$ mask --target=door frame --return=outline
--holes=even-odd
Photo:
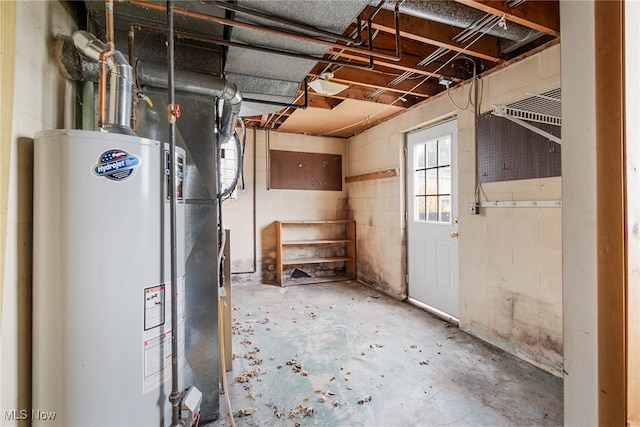
[[[409,208],[409,197],[414,197],[408,193],[410,187],[408,179],[413,179],[410,168],[408,168],[409,154],[409,143],[408,138],[409,134],[415,133],[439,126],[449,122],[458,120],[458,116],[453,114],[405,132],[404,137],[404,157],[403,161],[404,173],[404,191],[405,201],[404,206],[405,234],[405,241],[404,284],[407,302],[430,313],[443,320],[456,326],[459,326],[459,315],[455,317],[436,308],[415,299],[409,295],[410,282],[409,279],[410,272],[409,257],[409,223],[411,214]],[[456,196],[455,208],[452,202],[452,216],[455,216],[459,207],[458,199],[459,189]],[[452,159],[458,160],[458,144],[451,153]],[[456,175],[452,174],[452,179],[458,180],[457,165],[456,166]],[[459,282],[458,284],[458,309],[459,307]],[[459,252],[458,254],[458,266],[459,264]]]

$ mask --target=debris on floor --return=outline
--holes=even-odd
[[[238,427],[363,425],[374,427],[397,425],[560,425],[562,418],[562,382],[470,337],[457,329],[412,306],[373,292],[369,288],[351,281],[280,288],[272,285],[246,284],[234,285],[233,322],[233,373],[228,373],[231,402]],[[220,403],[220,419],[207,427],[228,427],[225,404]],[[517,383],[518,387],[499,388],[494,385]],[[523,377],[527,378],[526,386],[520,384]],[[460,400],[461,389],[466,399]]]
[[[238,410],[237,415],[237,417],[245,417],[251,415],[255,412],[255,409],[253,408],[244,408],[246,409],[242,409]]]
[[[372,399],[372,397],[370,396],[366,396],[362,397],[358,397],[357,402],[358,404],[362,405],[362,404],[370,402]]]

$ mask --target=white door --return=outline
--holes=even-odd
[[[426,308],[445,318],[458,319],[458,262],[457,189],[457,121],[453,120],[436,126],[409,134],[407,138],[407,189],[408,269],[409,273],[408,290],[410,301]]]

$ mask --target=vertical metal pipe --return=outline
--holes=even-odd
[[[174,37],[173,0],[167,0],[166,5],[167,27],[168,25],[167,42],[168,94],[168,101],[170,110],[168,113],[169,129],[170,187],[170,237],[171,257],[170,261],[171,273],[171,288],[172,296],[171,300],[172,374],[172,388],[169,398],[172,408],[172,427],[180,427],[179,418],[180,414],[179,407],[180,394],[178,372],[178,323],[177,308],[178,300],[177,255],[177,220],[176,216],[177,210],[176,165],[176,150],[175,117],[173,113],[175,104],[174,73],[175,62],[174,57]]]
[[[132,83],[131,110],[131,117],[130,124],[133,131],[136,132],[137,128],[137,116],[136,112],[137,98],[138,89],[137,88],[137,74],[135,60],[134,50],[135,38],[135,29],[134,25],[130,25],[128,35],[128,50],[129,64],[132,68],[133,76]]]
[[[105,0],[105,8],[106,16],[105,14],[106,26],[105,33],[107,48],[109,50],[114,50],[114,29],[113,6],[113,0]]]
[[[112,56],[115,50],[114,45],[114,31],[113,8],[113,0],[105,0],[105,14],[106,36],[106,50],[100,53],[99,59],[100,65],[98,88],[98,104],[99,108],[98,113],[98,126],[101,128],[105,125],[107,89],[107,59]]]

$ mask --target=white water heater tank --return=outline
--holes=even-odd
[[[33,316],[33,370],[32,425],[37,426],[164,426],[170,424],[171,414],[168,396],[171,391],[171,297],[169,205],[167,195],[168,169],[168,151],[160,142],[132,136],[82,130],[52,130],[38,133],[35,138]],[[179,199],[177,215],[179,367],[184,359],[184,205]],[[178,170],[184,166],[184,150],[178,149]],[[177,182],[181,196],[182,176]]]

